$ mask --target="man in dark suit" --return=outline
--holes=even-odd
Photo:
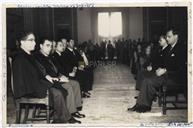
[[[186,72],[187,67],[186,64],[187,58],[186,54],[186,50],[179,40],[178,37],[179,36],[178,32],[174,29],[170,29],[167,31],[166,38],[168,43],[171,47],[171,48],[168,52],[165,61],[165,65],[164,67],[160,67],[155,71],[155,75],[152,76],[143,80],[138,98],[135,106],[131,108],[128,108],[129,111],[144,112],[150,111],[151,109],[152,101],[154,98],[156,94],[157,89],[162,85],[165,84],[168,86],[170,86],[177,82],[177,83],[186,82],[187,77]]]
[[[67,107],[72,116],[75,117],[80,118],[84,116],[85,117],[84,115],[79,113],[77,110],[77,108],[82,106],[81,100],[80,89],[78,82],[73,81],[69,81],[69,79],[65,76],[59,72],[58,68],[56,67],[52,61],[50,56],[49,56],[52,49],[52,43],[50,39],[46,38],[45,38],[41,41],[40,46],[40,51],[35,54],[34,55],[38,61],[43,67],[42,68],[42,76],[43,76],[52,82],[50,79],[54,79],[54,81],[53,83],[57,86],[61,86],[67,90],[68,91],[67,102]],[[80,121],[76,120],[77,123],[81,123]]]
[[[101,43],[100,48],[101,46],[101,54],[102,60],[105,60],[106,54],[106,41],[104,39]]]
[[[54,64],[58,69],[60,73],[64,74],[62,75],[68,76],[67,70],[66,67],[63,66],[64,61],[62,57],[62,53],[64,50],[64,43],[61,41],[57,41],[56,43],[55,50],[51,57]]]
[[[110,39],[107,45],[107,50],[108,56],[108,60],[112,61],[114,57],[114,49],[113,44],[112,46]]]
[[[88,79],[90,78],[90,76],[85,70],[85,66],[88,65],[88,60],[84,53],[81,55],[74,47],[74,41],[72,39],[67,42],[67,47],[64,51],[62,55],[63,57],[63,64],[70,79],[72,79],[77,80],[80,84],[81,90],[83,94],[83,97],[90,97],[89,91],[92,89],[92,80]]]
[[[159,41],[159,45],[160,47],[154,49],[157,49],[157,51],[152,53],[154,54],[152,62],[153,66],[152,68],[155,70],[159,68],[165,68],[165,60],[168,53],[170,49],[170,45],[168,45],[165,35],[161,35]]]
[[[50,95],[51,105],[53,105],[54,111],[54,116],[53,123],[74,123],[76,122],[71,116],[67,108],[66,103],[66,96],[68,95],[66,90],[61,88],[57,88],[52,84],[53,82],[50,78],[51,82],[41,78],[40,71],[39,69],[41,68],[39,64],[36,60],[31,54],[31,53],[35,48],[36,43],[34,33],[25,31],[18,34],[18,39],[17,39],[20,44],[20,47],[17,54],[13,57],[13,79],[14,95],[16,99],[23,97],[31,97],[42,98],[46,96],[46,93],[48,89],[50,91]]]

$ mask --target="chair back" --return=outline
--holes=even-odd
[[[46,105],[46,119],[48,124],[50,122],[50,118],[49,109],[50,109],[49,104],[49,90],[47,90],[47,96],[44,98],[32,98],[22,97],[18,99],[15,99],[14,90],[13,74],[13,68],[12,59],[11,57],[7,58],[9,59],[11,74],[10,72],[11,76],[11,90],[13,94],[14,98],[14,102],[16,107],[16,122],[20,122],[20,116],[21,112],[19,111],[21,111],[20,104],[24,104],[28,106],[26,106],[24,121],[24,122],[29,121],[35,121],[42,120],[40,117],[40,119],[35,117],[36,109],[36,105],[40,104]],[[29,106],[27,105],[32,104],[35,105],[33,108],[35,113],[33,113],[33,118],[28,118],[29,110]]]
[[[11,83],[11,91],[13,95],[13,100],[16,107],[17,105],[17,99],[15,98],[14,89],[13,76],[13,72],[12,59],[11,57],[8,57],[8,61],[9,59],[8,63],[10,63],[10,69]]]
[[[11,73],[11,90],[13,94],[15,101],[16,99],[15,100],[14,90],[14,85],[13,78],[14,80],[13,75],[13,68],[12,59],[13,58],[9,57],[10,68],[11,72],[10,75]],[[44,98],[30,98],[31,99],[37,99],[35,100],[41,99],[40,102],[41,104],[42,100],[43,99],[47,99],[47,100],[46,104],[50,104],[47,102],[49,102],[49,98],[48,100],[49,95],[49,91],[47,90],[46,94],[47,92],[47,96]],[[29,99],[29,98],[28,98],[28,99]]]
[[[13,85],[14,87],[13,82],[13,71],[12,62],[12,58],[11,57],[7,58],[9,59],[10,67],[10,69],[11,73],[10,71],[11,79],[11,90],[14,96],[14,90]]]

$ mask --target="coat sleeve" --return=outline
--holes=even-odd
[[[42,62],[41,57],[40,59],[40,54],[38,53],[34,54],[33,53],[34,62],[39,72],[40,76],[41,79],[45,79],[45,76],[49,74],[47,72],[46,69],[41,62]]]
[[[170,77],[176,77],[173,79],[177,79],[175,80],[182,82],[186,82],[187,76],[187,64],[186,66],[187,60],[186,49],[182,46],[176,51],[175,55],[176,55],[175,62],[176,63],[172,66],[176,68],[173,68],[173,70],[168,70],[167,73]]]
[[[26,59],[21,56],[19,57],[14,58],[12,65],[13,73],[13,90],[15,98],[19,98],[25,95],[34,93],[34,87],[29,84],[27,84],[31,81],[32,81],[30,72],[28,72],[30,67],[29,68],[29,64]]]
[[[65,52],[62,56],[62,61],[63,59],[62,64],[63,68],[64,66],[65,73],[64,74],[68,76],[69,76],[69,73],[72,72],[74,64],[73,66],[73,64],[72,59],[74,59],[70,57],[69,53]]]
[[[13,85],[14,83],[13,87],[13,91],[16,98],[18,98],[24,95],[25,94],[24,91],[26,91],[22,88],[25,86],[23,79],[24,79],[23,68],[25,71],[25,67],[24,63],[25,63],[22,59],[18,58],[17,58],[15,59],[14,59],[12,63],[13,77]]]

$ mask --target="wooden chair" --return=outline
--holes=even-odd
[[[20,123],[21,117],[21,105],[24,105],[25,106],[25,110],[24,119],[22,123],[26,123],[26,121],[34,121],[47,120],[47,123],[50,123],[50,114],[49,97],[49,91],[47,91],[47,96],[44,98],[28,98],[24,97],[17,99],[14,98],[15,103],[16,107],[16,123]],[[40,109],[38,109],[39,111],[38,110],[38,115],[36,115],[36,110],[38,105],[45,105],[46,107],[46,116],[42,117],[43,118],[40,118],[39,113],[40,113]],[[14,92],[13,85],[14,87],[13,78],[12,61],[12,60],[10,57],[9,60],[11,68],[11,85],[13,94],[14,96]],[[29,108],[31,104],[33,107],[33,111],[32,118],[28,118],[29,112]]]
[[[166,111],[168,110],[183,109],[187,109],[186,105],[185,107],[181,107],[177,106],[177,103],[187,104],[187,97],[185,96],[186,101],[185,99],[185,101],[179,101],[178,96],[179,94],[183,94],[186,95],[187,90],[186,89],[185,83],[174,83],[173,85],[169,85],[165,84],[164,85],[160,87],[158,97],[158,103],[161,108],[161,104],[162,106],[162,111],[163,115],[166,115]],[[166,98],[170,96],[175,96],[175,100],[171,101],[173,100],[169,100]],[[168,107],[167,104],[169,103],[173,105],[173,107]]]

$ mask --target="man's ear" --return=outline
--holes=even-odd
[[[175,39],[178,39],[178,35],[176,34],[174,35]]]
[[[21,46],[24,42],[25,43],[22,39],[20,42]]]
[[[43,45],[41,43],[40,45],[40,49],[42,49]]]

